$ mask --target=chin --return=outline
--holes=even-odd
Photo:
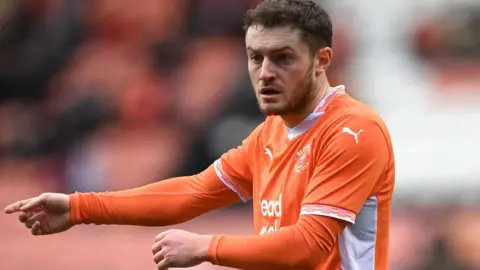
[[[284,113],[285,112],[285,108],[279,106],[275,106],[262,104],[259,107],[260,110],[264,115],[269,116],[276,115],[280,115]]]

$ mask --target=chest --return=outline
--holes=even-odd
[[[298,218],[302,201],[305,195],[309,181],[314,173],[316,161],[314,141],[308,140],[299,140],[294,142],[280,143],[276,142],[268,143],[257,149],[256,159],[254,163],[254,169],[253,188],[254,210],[256,218],[266,220],[270,220],[280,226],[286,226],[295,223]]]

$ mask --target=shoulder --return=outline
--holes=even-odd
[[[380,114],[371,107],[366,104],[359,101],[348,95],[343,95],[333,102],[329,108],[325,111],[323,124],[318,127],[319,131],[323,131],[325,137],[338,133],[353,132],[367,132],[367,130],[372,131],[378,135],[382,135],[386,140],[390,141],[390,135],[386,124]]]
[[[381,156],[389,160],[393,157],[393,148],[389,132],[384,121],[376,111],[369,106],[354,99],[347,95],[344,95],[334,102],[330,106],[322,117],[321,122],[315,127],[315,131],[313,135],[315,141],[313,150],[318,158],[325,158],[329,156],[356,157],[375,158]]]

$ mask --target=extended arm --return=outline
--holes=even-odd
[[[134,189],[112,192],[64,194],[58,193],[44,193],[38,196],[14,202],[5,208],[5,213],[10,214],[20,212],[19,220],[35,235],[44,235],[62,232],[77,224],[119,224],[150,226],[163,226],[177,224],[192,219],[209,211],[227,206],[241,200],[246,201],[250,199],[252,187],[251,182],[252,177],[249,154],[254,149],[257,138],[262,125],[260,125],[240,146],[227,152],[202,173],[196,175],[169,179]]]
[[[210,167],[198,175],[174,178],[165,180],[138,188],[123,191],[96,193],[78,193],[70,195],[71,220],[73,224],[88,223],[101,224],[121,224],[151,226],[163,226],[177,224],[194,218],[212,210],[224,207],[239,201],[239,197],[220,180],[215,172],[214,167]]]
[[[242,200],[247,201],[251,196],[251,181],[252,177],[249,154],[253,151],[256,142],[263,125],[261,124],[243,141],[242,145],[227,152],[204,171],[198,175],[169,179],[135,189],[115,192],[74,194],[70,195],[71,220],[73,224],[85,223],[104,224],[122,224],[152,226],[161,226],[177,224],[192,219],[209,211],[227,206]]]

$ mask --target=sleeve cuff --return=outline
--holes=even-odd
[[[342,208],[329,205],[317,204],[303,204],[301,208],[300,216],[307,215],[312,215],[325,216],[341,220],[346,221],[352,224],[355,224],[356,217],[356,213],[352,211]]]
[[[80,197],[79,199],[80,194],[76,193],[70,195],[70,220],[73,225],[81,224],[82,222],[80,211],[79,203]]]
[[[208,256],[210,260],[211,263],[215,265],[219,265],[218,257],[217,256],[218,244],[222,237],[221,235],[218,235],[214,236],[210,244],[208,252]]]

